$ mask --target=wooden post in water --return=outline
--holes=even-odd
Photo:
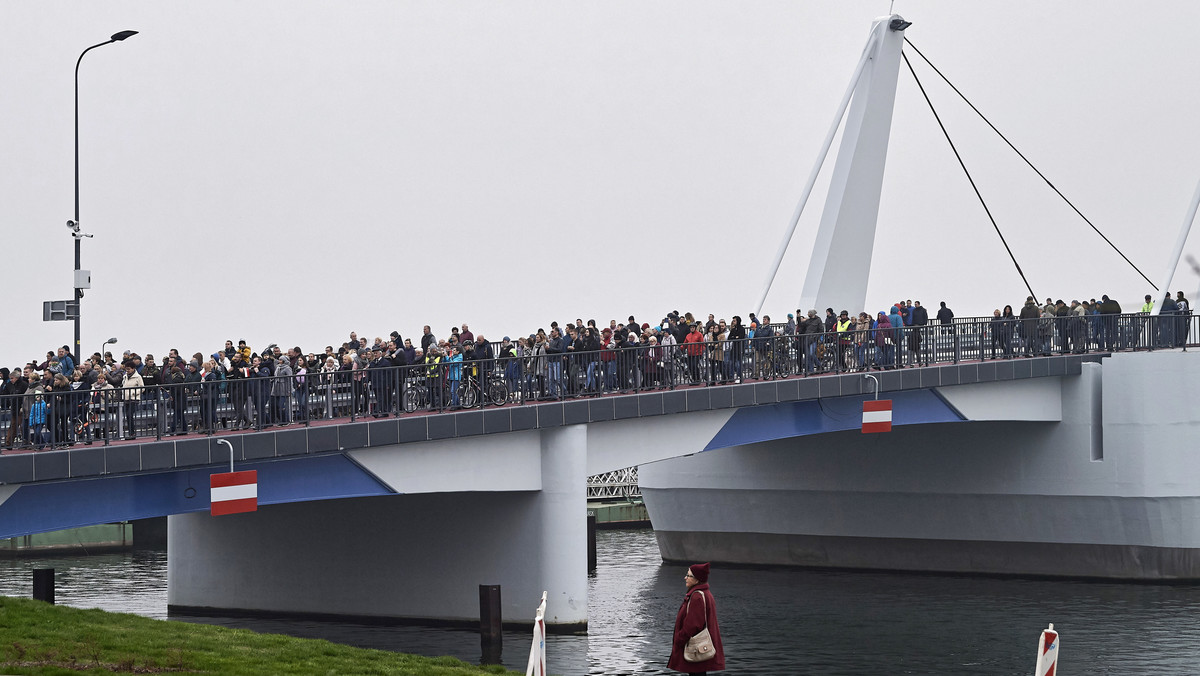
[[[482,664],[501,664],[502,650],[501,585],[479,585],[480,611],[480,629],[482,656],[481,660]]]
[[[596,529],[597,519],[595,511],[589,510],[587,514],[588,561],[588,572],[596,570],[597,566],[596,533]]]
[[[46,602],[51,604],[55,604],[55,569],[51,568],[33,569],[33,599]]]

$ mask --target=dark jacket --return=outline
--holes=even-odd
[[[1038,327],[1038,323],[1041,313],[1041,307],[1032,301],[1027,301],[1019,313],[1021,333],[1027,340],[1033,338],[1036,334]]]
[[[928,314],[926,308],[923,306],[914,306],[912,309],[912,325],[917,326],[923,326],[928,324]]]
[[[673,632],[672,649],[667,668],[686,673],[692,673],[724,670],[725,662],[717,618],[716,603],[710,591],[708,583],[700,583],[691,588],[686,594],[678,612]],[[707,626],[711,636],[715,654],[712,659],[695,663],[688,662],[683,658],[684,648],[688,640]]]
[[[952,324],[954,316],[954,314],[950,308],[943,306],[938,310],[937,317],[938,321],[944,325]]]
[[[814,336],[823,332],[824,328],[824,324],[819,317],[812,317],[805,320],[802,325],[803,329],[801,333],[806,336]]]

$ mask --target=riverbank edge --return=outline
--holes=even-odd
[[[53,605],[28,599],[0,596],[0,670],[7,674],[94,673],[97,669],[113,673],[218,673],[234,675],[340,673],[458,676],[475,676],[481,674],[518,674],[497,666],[480,667],[451,657],[432,658],[396,652],[353,647],[320,639],[309,639],[208,625],[148,618],[136,615]]]
[[[412,626],[461,629],[479,629],[479,619],[448,619],[390,616],[264,610],[191,606],[168,604],[167,609],[170,615],[202,617],[301,620],[321,622],[333,622],[385,626]],[[587,635],[587,621],[579,623],[563,624],[547,624],[545,630],[548,635]],[[502,620],[502,630],[521,631],[532,630],[535,623],[531,620]]]

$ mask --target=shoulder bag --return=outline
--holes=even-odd
[[[685,646],[683,656],[685,661],[692,663],[703,662],[711,659],[715,656],[715,652],[709,631],[707,627],[707,610],[705,597],[703,591],[697,591],[705,605],[705,625],[703,629],[688,640]]]

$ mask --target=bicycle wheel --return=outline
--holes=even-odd
[[[464,383],[459,389],[459,403],[464,408],[474,408],[479,402],[479,388],[469,383]]]
[[[488,398],[494,405],[499,406],[507,403],[509,395],[508,389],[503,382],[495,381],[489,383],[487,390],[488,392]]]
[[[421,404],[421,393],[417,388],[410,387],[405,389],[402,398],[402,402],[403,408],[406,412],[411,413],[417,410]]]

